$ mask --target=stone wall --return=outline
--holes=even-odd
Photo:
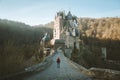
[[[69,58],[71,58],[72,51],[73,50],[69,48],[67,49],[66,47],[65,52],[65,56]]]
[[[93,80],[95,79],[96,80],[119,80],[120,78],[120,71],[117,71],[109,69],[95,68],[91,68],[89,69],[92,74],[90,75],[92,79],[93,77]]]

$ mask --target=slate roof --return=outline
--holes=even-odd
[[[73,20],[71,19],[73,18],[71,12],[69,11],[67,15],[67,19],[69,20]]]
[[[56,39],[55,42],[55,44],[65,44],[65,40],[61,39]]]
[[[45,43],[46,42],[51,40],[49,36],[48,35],[45,39]]]
[[[44,37],[41,39],[46,42],[47,42],[51,40],[49,35],[46,33]]]

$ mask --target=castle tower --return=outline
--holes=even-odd
[[[76,47],[79,48],[79,41],[78,43],[79,36],[79,32],[77,22],[77,17],[73,16],[72,15],[70,11],[69,11],[67,15],[66,15],[64,11],[61,11],[57,13],[55,17],[54,26],[53,33],[53,37],[54,43],[56,39],[60,39],[59,40],[61,39],[65,41],[65,44],[67,48],[73,48],[74,47],[74,43],[76,43]]]
[[[65,19],[65,13],[63,12],[58,12],[56,16],[55,17],[54,26],[53,35],[54,39],[60,39],[60,34],[62,30],[63,23],[63,19]]]

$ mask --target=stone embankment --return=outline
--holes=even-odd
[[[72,61],[67,58],[68,62],[76,68],[81,72],[84,74],[88,75],[90,77],[94,80],[120,80],[120,71],[113,70],[109,69],[105,69],[92,67],[93,68],[88,69]]]
[[[88,70],[92,73],[91,74],[90,76],[95,80],[120,80],[120,71],[113,70],[109,69],[95,68],[91,68]]]

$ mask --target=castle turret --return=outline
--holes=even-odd
[[[60,13],[59,11],[55,17],[54,26],[53,34],[54,42],[56,41],[54,40],[63,39],[65,42],[66,47],[71,48],[75,47],[74,46],[74,43],[77,43],[78,46],[80,44],[76,41],[79,39],[79,32],[77,23],[77,19],[76,18],[78,17],[72,16],[72,15],[70,11],[69,11],[67,15],[66,16],[65,11],[60,11]]]
[[[54,39],[60,39],[60,33],[62,29],[63,23],[63,21],[65,17],[65,12],[61,11],[62,12],[58,12],[55,18],[54,25],[54,33],[53,31],[54,35]]]
[[[69,11],[67,15],[67,20],[72,20],[72,15],[70,11]]]

